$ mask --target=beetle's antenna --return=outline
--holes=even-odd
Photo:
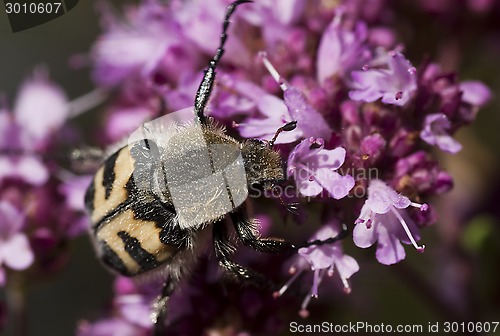
[[[297,121],[292,121],[279,128],[278,129],[275,134],[273,138],[269,142],[270,147],[273,147],[274,143],[276,140],[279,134],[284,131],[291,131],[295,129],[297,125]]]
[[[208,67],[204,72],[204,76],[197,91],[195,98],[194,111],[195,114],[198,118],[202,125],[207,123],[206,117],[204,113],[206,105],[210,97],[215,79],[216,74],[215,70],[224,52],[224,47],[227,37],[227,32],[230,22],[230,18],[238,5],[245,3],[252,2],[252,0],[236,0],[228,6],[223,24],[223,28],[220,37],[220,43],[215,55],[209,63]]]

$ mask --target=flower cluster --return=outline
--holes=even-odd
[[[65,135],[66,121],[74,109],[62,89],[50,81],[45,71],[38,69],[21,87],[12,108],[4,105],[0,111],[0,214],[0,285],[4,286],[9,283],[10,272],[25,270],[29,268],[39,276],[52,273],[65,264],[66,258],[65,248],[66,242],[86,231],[87,221],[83,211],[82,193],[88,183],[88,179],[84,179],[82,184],[76,176],[68,172],[61,164],[63,160],[55,154],[60,143],[72,140]]]
[[[206,113],[226,126],[229,133],[242,140],[253,138],[270,141],[278,128],[297,120],[296,129],[280,134],[274,143],[286,164],[287,184],[292,186],[301,207],[297,222],[312,217],[322,218],[318,227],[308,226],[301,240],[311,242],[286,261],[281,257],[254,256],[245,250],[237,256],[281,284],[285,281],[280,271],[284,263],[291,277],[273,296],[266,290],[221,283],[215,267],[206,260],[169,300],[175,308],[169,318],[169,335],[206,333],[236,335],[278,333],[284,322],[272,311],[297,311],[288,294],[299,281],[310,288],[299,310],[301,317],[308,317],[308,303],[334,282],[323,281],[336,273],[345,293],[352,292],[348,280],[362,270],[355,259],[342,251],[344,243],[367,249],[376,243],[375,259],[386,266],[404,260],[407,252],[401,243],[411,245],[420,253],[425,247],[419,244],[421,230],[437,221],[437,216],[430,199],[453,188],[453,180],[433,156],[439,150],[451,155],[459,152],[463,146],[453,137],[457,130],[473,121],[480,108],[492,98],[489,89],[479,81],[460,81],[457,74],[443,71],[439,65],[428,61],[418,64],[407,56],[388,20],[382,0],[367,6],[361,1],[262,0],[240,6],[232,18],[224,54],[217,69],[217,80]],[[69,101],[63,91],[42,74],[37,73],[22,86],[14,106],[0,106],[0,285],[8,285],[11,271],[53,272],[63,264],[65,242],[83,232],[89,224],[83,214],[83,193],[90,180],[89,176],[77,176],[65,169],[61,159],[54,156],[64,143],[76,143],[75,133],[66,122],[83,108]],[[122,139],[143,122],[192,105],[205,67],[217,49],[228,0],[165,1],[146,0],[128,7],[119,15],[105,1],[98,4],[103,31],[89,52],[93,78],[98,89],[110,93],[104,114],[103,133],[91,140],[103,147]],[[148,335],[152,329],[151,310],[161,285],[154,281],[137,284],[127,279],[117,277],[113,305],[107,317],[96,322],[81,322],[77,335]],[[330,243],[321,243],[335,237],[343,231],[352,232],[347,239]],[[482,9],[493,2],[470,0],[469,6]],[[267,208],[282,206],[277,199],[269,198]],[[423,8],[430,8],[430,1],[419,1]]]
[[[225,53],[217,74],[217,82],[207,112],[244,138],[271,139],[278,128],[293,120],[298,121],[294,131],[281,133],[275,142],[287,163],[287,177],[296,187],[295,197],[308,199],[309,203],[324,203],[323,223],[316,233],[311,232],[311,240],[330,239],[340,232],[340,222],[352,230],[355,246],[366,248],[377,242],[376,258],[382,264],[394,264],[405,258],[403,243],[411,244],[421,253],[425,248],[418,244],[421,229],[437,220],[433,205],[416,203],[447,191],[453,186],[453,180],[432,157],[432,148],[436,147],[448,153],[456,153],[462,147],[452,136],[462,126],[472,122],[479,108],[489,100],[489,90],[481,82],[458,82],[456,74],[444,73],[435,63],[413,64],[406,56],[390,27],[370,26],[383,11],[381,7],[370,13],[360,11],[361,5],[349,4],[334,6],[322,2],[292,1],[261,1],[239,8],[233,18]],[[94,76],[98,84],[118,88],[119,94],[108,109],[108,135],[111,140],[123,136],[141,121],[155,116],[159,110],[159,101],[165,102],[164,112],[171,112],[191,105],[205,64],[216,48],[227,1],[172,1],[168,6],[156,1],[148,1],[125,12],[126,23],[119,21],[108,8],[102,8],[105,31],[93,48]],[[299,250],[289,270],[293,277],[274,296],[281,296],[304,271],[312,269],[312,287],[300,310],[302,316],[306,316],[310,296],[317,297],[321,279],[337,270],[346,292],[351,290],[346,280],[359,270],[357,262],[342,252],[341,241],[333,244],[315,245]],[[343,208],[330,212],[330,205],[344,198]]]

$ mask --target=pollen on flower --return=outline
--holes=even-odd
[[[421,212],[425,212],[428,211],[429,207],[427,203],[419,204],[420,203],[411,202],[410,205],[414,207],[419,209]]]

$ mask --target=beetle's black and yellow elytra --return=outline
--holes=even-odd
[[[136,185],[134,170],[139,169],[145,169],[144,164],[133,159],[131,152],[147,148],[151,143],[145,141],[136,143],[133,147],[125,146],[109,157],[95,175],[85,197],[86,207],[91,216],[93,235],[97,251],[104,264],[123,275],[135,275],[156,268],[160,264],[170,259],[180,247],[186,244],[184,239],[171,239],[178,237],[178,229],[173,225],[168,225],[175,219],[173,211]]]
[[[227,211],[216,215],[207,204],[198,205],[195,211],[206,212],[200,216],[206,219],[199,225],[180,225],[176,210],[173,204],[168,185],[162,170],[164,166],[162,160],[179,167],[184,162],[193,161],[192,157],[200,156],[200,149],[197,143],[192,141],[197,130],[195,126],[188,125],[175,130],[168,144],[170,148],[160,148],[154,139],[144,139],[123,147],[109,157],[99,169],[86,193],[85,200],[86,207],[91,216],[93,235],[98,254],[106,266],[123,275],[133,276],[161,267],[179,276],[182,272],[181,265],[173,262],[178,252],[193,249],[197,244],[200,228],[221,220],[228,213],[237,209],[240,204],[235,205],[230,191],[235,189],[234,185],[221,185],[222,190],[210,189],[214,196],[227,191],[232,205]],[[245,182],[250,186],[272,181],[277,182],[284,178],[282,161],[278,153],[261,141],[251,140],[241,143],[225,134],[224,129],[210,123],[202,127],[203,139],[210,145],[223,145],[237,153],[241,152],[247,178]],[[214,161],[216,171],[222,170],[233,158],[229,157]],[[195,207],[198,194],[192,193],[192,201]],[[192,170],[183,172],[188,175],[194,175]],[[168,265],[176,265],[174,269]],[[227,149],[223,154],[228,155]]]

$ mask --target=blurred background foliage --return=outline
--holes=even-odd
[[[394,1],[387,1],[393,9],[394,27],[405,47],[407,57],[417,66],[428,57],[437,61],[445,70],[458,71],[461,80],[476,79],[483,81],[493,90],[494,97],[488,106],[480,111],[475,123],[459,132],[457,138],[465,148],[456,155],[437,153],[439,159],[455,179],[455,189],[436,200],[439,217],[438,223],[432,229],[424,230],[422,240],[427,246],[426,253],[420,254],[408,247],[406,260],[394,266],[387,267],[376,262],[373,248],[365,250],[354,248],[350,242],[345,243],[346,252],[359,260],[361,271],[351,279],[353,292],[345,296],[339,288],[332,288],[329,293],[323,293],[318,301],[311,305],[311,316],[307,323],[327,321],[335,323],[355,322],[417,324],[440,321],[498,321],[500,313],[500,181],[498,173],[500,166],[500,63],[500,10],[477,13],[452,5],[455,10],[426,12],[413,1]],[[43,66],[49,69],[51,78],[65,89],[70,98],[75,98],[93,89],[88,69],[75,70],[70,67],[69,60],[74,54],[86,54],[100,32],[94,1],[80,1],[76,8],[58,19],[35,28],[12,34],[5,13],[0,12],[0,92],[9,104],[14,100],[17,88],[36,66]],[[52,279],[42,279],[27,294],[28,335],[72,335],[78,322],[83,319],[95,320],[112,298],[111,276],[97,262],[87,237],[83,236],[75,240],[70,248],[69,262],[66,268]],[[71,121],[91,132],[101,126],[88,123],[84,115]],[[0,299],[5,302],[5,294],[0,288]],[[124,2],[114,1],[119,8]],[[100,113],[98,109],[87,113]]]

